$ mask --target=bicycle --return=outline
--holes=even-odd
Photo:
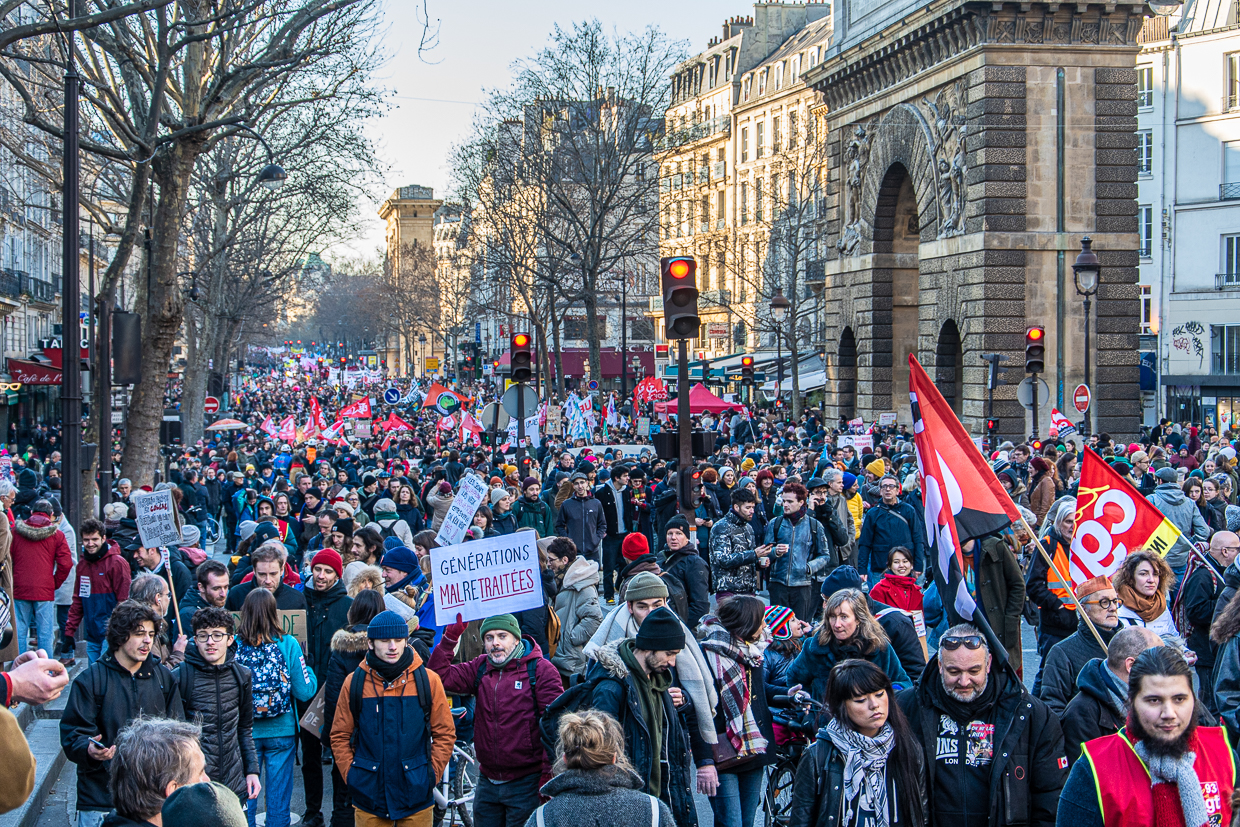
[[[435,824],[439,827],[474,827],[472,812],[472,803],[479,776],[479,768],[472,744],[461,741],[454,743],[453,752],[440,783],[432,789],[435,805]],[[458,719],[466,714],[467,708],[455,707],[452,711],[453,716]]]
[[[770,766],[763,803],[765,827],[788,827],[791,813],[793,785],[798,764],[804,751],[812,742],[814,733],[817,729],[816,717],[825,708],[805,692],[799,692],[789,700],[798,707],[776,717],[778,722],[789,730],[792,736],[785,744],[775,744],[776,762]]]
[[[220,524],[216,518],[208,515],[204,520],[202,541],[205,549],[209,552],[213,551],[214,546],[222,536]]]

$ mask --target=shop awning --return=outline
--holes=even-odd
[[[59,385],[61,381],[61,370],[48,364],[42,364],[37,362],[8,358],[8,370],[13,382],[32,385]]]

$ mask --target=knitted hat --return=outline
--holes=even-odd
[[[657,598],[667,598],[669,593],[666,585],[660,577],[646,570],[635,575],[629,580],[625,594],[625,600],[629,602]]]
[[[537,486],[541,487],[541,484],[537,478],[531,476],[526,478],[521,482],[521,487],[523,491],[531,486]]]
[[[640,532],[633,532],[626,535],[622,542],[622,555],[625,560],[633,561],[642,556],[650,553],[649,545],[646,536]]]
[[[664,532],[665,538],[667,532],[673,529],[679,529],[687,538],[689,535],[689,524],[686,518],[678,514],[665,522],[664,527]]]
[[[857,477],[849,472],[844,472],[842,476],[843,484],[843,489],[846,491],[850,490],[857,482]]]
[[[405,620],[394,611],[386,610],[375,616],[370,622],[367,628],[367,638],[371,640],[384,639],[396,639],[407,638],[409,634],[409,628]]]
[[[312,567],[319,565],[326,565],[332,568],[336,573],[338,578],[343,577],[343,563],[341,555],[333,549],[324,549],[317,552],[312,559]]]
[[[164,823],[181,827],[246,827],[246,817],[236,794],[224,785],[217,782],[203,782],[180,787],[165,799],[160,812]]]
[[[502,488],[494,488],[490,494],[490,504],[493,506],[499,503],[503,499],[508,496],[506,489]]]
[[[684,629],[678,617],[665,605],[649,613],[639,628],[635,641],[635,647],[647,651],[679,651],[685,647],[686,638]]]
[[[421,570],[419,564],[416,553],[403,545],[399,545],[394,548],[387,550],[382,558],[381,565],[385,567],[408,573]]]
[[[1077,597],[1080,599],[1105,589],[1113,589],[1114,587],[1110,578],[1105,576],[1097,576],[1084,582],[1076,588]]]
[[[756,482],[752,477],[745,476],[740,479],[737,484],[737,489],[743,489],[747,488],[751,484],[756,486]]]
[[[775,640],[787,640],[793,637],[788,623],[796,617],[791,608],[771,604],[764,612],[764,619]]]
[[[513,614],[503,614],[490,617],[485,619],[481,625],[479,631],[480,637],[485,638],[486,633],[490,631],[506,631],[518,639],[521,639],[522,635],[518,621]]]
[[[1178,476],[1175,468],[1169,466],[1159,469],[1155,474],[1156,478],[1162,482],[1167,483],[1172,483],[1176,482]]]
[[[842,565],[831,571],[823,581],[820,591],[823,598],[828,598],[837,592],[846,589],[861,589],[861,579],[857,569],[849,565]]]
[[[747,473],[755,467],[755,463],[753,459],[748,457],[742,461],[740,467],[742,473]]]
[[[250,520],[245,520],[238,524],[238,532],[241,540],[245,540],[250,538],[254,534],[258,524],[254,521]]]
[[[396,514],[397,510],[395,502],[391,499],[386,497],[376,501],[374,505],[374,512],[376,515],[376,519],[380,519],[377,515],[381,513],[390,514]]]
[[[446,481],[441,481],[438,487],[439,493],[442,495],[446,495],[450,493],[452,489],[451,484],[445,480]]]
[[[341,518],[333,523],[331,531],[343,534],[350,535],[354,532],[354,524],[352,518]]]
[[[279,539],[279,533],[276,526],[267,522],[257,523],[255,530],[254,528],[252,547],[256,548],[263,543],[269,540],[275,540]]]
[[[197,526],[187,524],[182,527],[180,546],[186,548],[196,548],[201,539],[201,533]]]
[[[865,470],[877,477],[881,477],[886,473],[886,469],[885,465],[881,459],[876,459],[865,466]]]

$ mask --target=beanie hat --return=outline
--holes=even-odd
[[[1178,476],[1175,468],[1169,466],[1160,469],[1154,474],[1160,481],[1170,483],[1176,482]]]
[[[755,463],[753,459],[748,457],[742,461],[740,466],[742,473],[746,473],[751,470],[755,467]]]
[[[493,506],[498,504],[503,499],[509,495],[505,488],[494,488],[490,494],[490,504]]]
[[[524,479],[521,484],[522,491],[532,486],[537,486],[541,487],[541,484],[538,479],[532,476],[529,476]]]
[[[217,782],[202,782],[180,787],[164,800],[161,810],[162,818],[166,823],[180,827],[246,827],[246,817],[236,794],[224,785]]]
[[[244,520],[238,526],[238,532],[241,540],[249,539],[254,534],[257,527],[257,522],[250,520]]]
[[[679,651],[685,647],[686,638],[683,626],[678,617],[665,605],[649,613],[639,628],[635,641],[635,647],[647,651]]]
[[[409,634],[409,628],[403,617],[392,610],[385,610],[374,617],[367,626],[367,636],[368,640],[387,639],[396,639],[407,638]]]
[[[319,565],[326,565],[332,568],[336,573],[338,578],[343,577],[343,563],[341,555],[333,549],[324,549],[317,552],[312,559],[312,567]]]
[[[400,537],[395,535],[387,537],[383,541],[383,547],[385,551],[393,549],[403,545],[403,542]]]
[[[1113,589],[1114,587],[1110,578],[1106,576],[1096,576],[1082,583],[1076,590],[1078,598],[1083,598],[1105,589]]]
[[[845,589],[861,589],[861,579],[857,569],[849,565],[842,565],[831,571],[823,581],[820,591],[823,598],[827,599],[835,593]]]
[[[842,476],[844,490],[847,491],[851,489],[857,482],[857,477],[849,472],[844,472]]]
[[[687,537],[689,537],[689,524],[686,518],[678,514],[667,520],[664,526],[664,537],[669,530],[678,529]]]
[[[494,630],[501,631],[505,631],[509,633],[519,640],[523,637],[521,631],[518,621],[513,614],[503,614],[490,617],[485,619],[482,623],[479,630],[479,636],[485,638],[486,633]]]
[[[266,522],[262,522],[257,525],[253,533],[253,540],[252,547],[256,548],[263,543],[269,540],[278,540],[279,536],[278,529],[273,524]]]
[[[621,549],[623,558],[629,561],[633,561],[642,556],[650,553],[649,545],[646,537],[643,533],[637,532],[633,532],[626,535],[623,540]]]
[[[408,573],[421,570],[419,564],[416,553],[403,545],[399,545],[394,548],[387,550],[382,558],[381,565],[389,568]]]
[[[340,518],[333,523],[331,532],[351,535],[354,530],[354,524],[352,518]]]
[[[788,623],[796,617],[791,608],[777,605],[771,605],[764,611],[764,619],[767,626],[775,640],[789,640],[792,636]]]
[[[876,459],[865,466],[865,470],[877,477],[881,477],[886,473],[886,469],[885,465],[881,459]]]
[[[756,482],[752,477],[745,476],[740,479],[737,484],[737,489],[743,489],[747,488],[751,484],[756,486]]]
[[[438,487],[438,490],[441,495],[445,495],[450,493],[452,489],[451,484],[445,480],[446,481],[441,481]]]
[[[669,593],[666,585],[660,577],[648,571],[635,574],[628,582],[625,594],[625,600],[629,602],[657,598],[667,598]]]
[[[187,524],[182,527],[181,534],[181,547],[188,548],[195,548],[199,542],[201,537],[201,533],[197,526]]]
[[[382,514],[395,516],[397,512],[396,504],[392,499],[385,497],[376,501],[374,505],[374,512],[376,520],[380,519],[379,515]],[[387,520],[387,517],[382,518]]]

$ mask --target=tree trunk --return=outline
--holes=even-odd
[[[601,359],[601,344],[597,313],[598,304],[596,291],[592,289],[585,289],[584,294],[584,302],[586,315],[587,337],[589,352],[590,378],[602,382]],[[593,279],[593,283],[597,283],[597,279]]]
[[[180,413],[183,445],[194,446],[204,436],[204,409],[210,352],[206,326],[212,323],[211,319],[198,312],[187,312],[185,326],[188,349],[183,385]]]
[[[151,280],[149,292],[144,279],[137,279],[140,304],[145,310],[142,337],[144,369],[141,381],[134,388],[127,419],[128,437],[121,465],[136,488],[154,482],[154,475],[159,462],[159,433],[163,415],[166,378],[173,346],[183,318],[184,301],[177,278],[179,243],[189,181],[195,161],[203,146],[196,140],[174,144],[167,155],[155,161],[155,176],[160,192],[152,229]]]
[[[556,393],[561,400],[566,396],[566,391],[561,344],[561,317],[555,310],[555,302],[553,297],[551,305],[552,317],[552,339],[554,354],[554,369]]]

